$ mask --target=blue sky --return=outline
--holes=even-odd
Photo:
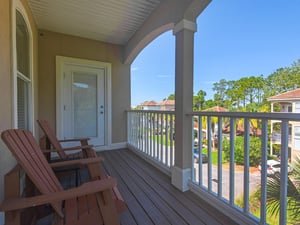
[[[279,68],[289,66],[294,62],[300,58],[300,0],[214,0],[197,19],[197,32],[195,33],[194,64],[194,95],[201,89],[207,92],[207,99],[213,98],[212,84],[217,82],[221,79],[234,80],[247,76],[256,76],[263,75],[266,77]],[[175,92],[175,37],[172,33],[172,31],[168,31],[157,38],[145,48],[137,57],[131,66],[131,105],[135,106],[145,101],[152,100],[159,102],[166,98],[171,94]]]

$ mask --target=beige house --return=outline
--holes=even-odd
[[[208,165],[201,165],[201,144],[198,150],[193,147],[194,120],[198,123],[198,134],[202,135],[203,126],[201,118],[206,118],[206,124],[212,124],[212,117],[218,117],[218,127],[222,127],[222,119],[230,118],[230,137],[234,138],[234,118],[242,118],[245,122],[245,136],[249,137],[249,119],[254,118],[262,121],[262,138],[267,139],[267,125],[270,120],[278,117],[272,114],[216,112],[193,112],[194,35],[197,30],[196,19],[212,0],[88,0],[84,1],[60,0],[0,0],[0,109],[0,132],[7,129],[14,128],[31,130],[37,141],[44,135],[36,124],[36,119],[46,119],[55,130],[59,140],[74,137],[90,137],[95,149],[106,155],[108,166],[118,166],[114,175],[123,174],[130,181],[126,187],[133,202],[141,193],[140,206],[131,205],[131,211],[127,215],[144,221],[147,217],[150,224],[154,224],[160,214],[164,217],[155,224],[167,224],[159,221],[173,221],[178,224],[266,224],[266,199],[263,194],[260,201],[261,213],[259,218],[252,215],[249,209],[250,184],[249,171],[249,146],[245,144],[245,166],[243,179],[235,180],[234,158],[231,158],[229,171],[222,168],[222,157],[218,159],[217,173],[213,172],[210,144],[208,143]],[[174,111],[161,111],[131,110],[130,88],[131,78],[131,64],[144,47],[161,34],[172,29],[175,39],[175,104]],[[16,166],[16,161],[0,139],[0,203],[4,198],[4,175]],[[245,195],[242,209],[235,204],[237,186]],[[267,174],[263,173],[256,186],[261,188],[262,193],[266,193]],[[286,114],[278,118],[279,121],[300,121],[300,117]],[[286,224],[286,205],[281,205],[280,224]],[[262,168],[266,163],[267,144],[262,149]],[[283,169],[287,167],[287,157],[284,153],[281,160]],[[118,184],[125,186],[123,177],[118,175]],[[207,138],[210,142],[211,126],[207,126]],[[4,224],[4,213],[0,211],[0,224]],[[286,193],[286,186],[282,178],[282,193]],[[222,129],[218,129],[218,136],[222,142]],[[140,174],[147,175],[150,179],[137,178]],[[295,102],[293,110],[299,110],[299,104]],[[299,127],[295,126],[293,132],[298,135]],[[282,202],[286,202],[287,196],[281,195]],[[198,157],[199,164],[194,164],[194,157]],[[228,179],[223,178],[222,173],[227,173]],[[169,110],[169,104],[165,104],[165,108]],[[20,191],[25,187],[20,184]],[[282,173],[285,178],[288,174]],[[125,164],[127,169],[122,169]],[[287,136],[285,132],[283,138]]]
[[[271,112],[294,113],[300,113],[300,88],[294,90],[286,92],[273,96],[268,99],[271,103]],[[288,140],[289,158],[292,160],[300,156],[300,122],[296,121],[289,121],[289,136]],[[274,151],[274,145],[281,146],[281,131],[280,127],[281,121],[272,120],[271,123],[271,153],[275,152]]]

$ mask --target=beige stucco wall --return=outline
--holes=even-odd
[[[41,30],[39,33],[39,117],[48,120],[55,129],[56,121],[56,62],[55,60],[57,55],[98,61],[111,63],[112,67],[112,142],[115,143],[126,142],[126,117],[125,110],[130,109],[130,66],[122,63],[122,57],[121,46],[109,44],[92,40],[62,34],[48,31]]]
[[[10,35],[11,31],[10,26],[10,5],[9,0],[2,0],[0,3],[0,44],[1,48],[0,55],[0,93],[2,97],[0,99],[0,129],[1,131],[8,128],[12,126],[12,105],[11,101],[12,97],[11,93],[12,91],[11,76],[11,63],[10,40]],[[0,199],[3,200],[3,175],[11,168],[14,163],[13,159],[10,154],[4,146],[1,140],[0,142]]]
[[[0,0],[0,44],[1,48],[0,55],[0,93],[2,97],[0,99],[0,131],[14,127],[13,120],[13,82],[13,76],[12,61],[13,57],[12,50],[12,5],[13,5],[11,0]],[[33,58],[32,68],[34,91],[37,91],[37,30],[34,21],[27,4],[27,0],[22,0],[21,3],[27,14],[30,25],[32,29],[32,36]],[[0,201],[2,201],[4,189],[3,188],[3,182],[4,174],[8,172],[15,164],[15,161],[11,154],[4,144],[0,140]],[[33,104],[35,108],[34,109],[34,115],[37,115],[38,97],[39,96],[35,95]]]

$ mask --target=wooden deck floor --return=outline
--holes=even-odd
[[[147,225],[154,224],[163,225],[172,224],[176,225],[193,224],[197,225],[206,224],[236,224],[229,217],[225,216],[215,208],[208,205],[205,202],[189,191],[182,193],[173,186],[169,177],[161,172],[129,150],[123,149],[124,150],[105,151],[98,154],[105,158],[104,166],[107,173],[116,178],[118,183],[118,187],[128,206],[128,210],[120,215],[122,225]]]

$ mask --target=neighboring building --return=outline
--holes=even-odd
[[[271,103],[271,112],[275,112],[277,103],[279,107],[279,112],[292,113],[300,113],[300,88],[290,91],[268,98]],[[300,155],[300,122],[289,122],[289,157],[291,160]],[[271,150],[271,154],[275,153],[274,145],[279,145],[280,147],[281,141],[280,122],[273,120],[271,123],[271,144],[270,146]]]
[[[144,110],[157,110],[170,111],[174,111],[175,109],[175,100],[165,100],[159,103],[156,102],[152,100],[153,101],[146,101],[138,106],[139,109]]]
[[[139,108],[142,110],[160,110],[160,107],[157,102],[156,102],[152,100],[153,101],[146,101],[143,103],[139,105]]]
[[[160,109],[160,110],[169,111],[174,111],[175,109],[175,100],[165,100],[159,103]]]

